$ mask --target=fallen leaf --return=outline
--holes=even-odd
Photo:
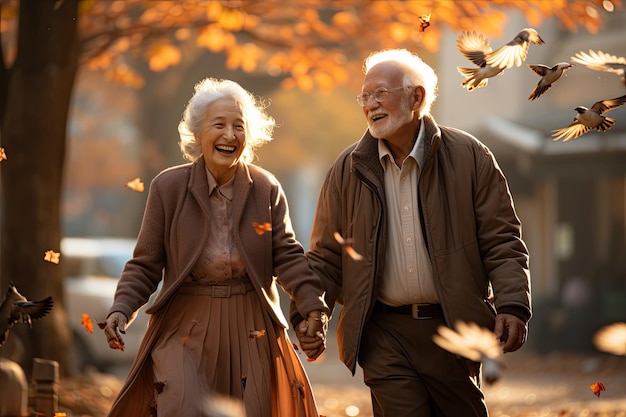
[[[50,262],[50,263],[59,264],[60,260],[60,253],[58,252],[54,252],[53,250],[49,250],[45,252],[44,260]]]
[[[83,313],[81,319],[81,324],[85,329],[88,333],[93,334],[94,332],[93,322],[92,320],[87,313]]]
[[[143,192],[144,190],[144,184],[145,183],[141,182],[140,178],[136,178],[126,183],[126,187],[130,188],[132,190],[139,192]]]
[[[602,391],[605,391],[605,387],[603,383],[599,382],[596,382],[589,386],[589,387],[597,397],[600,397]]]
[[[261,224],[254,222],[252,224],[257,234],[260,235],[264,234],[264,233],[272,230],[272,227],[270,223],[265,223]]]
[[[259,339],[265,335],[266,331],[265,329],[260,329],[262,330],[250,330],[250,334],[249,337],[252,338]]]
[[[356,251],[352,246],[353,239],[349,238],[345,239],[337,232],[335,231],[334,236],[337,242],[341,244],[346,252],[353,260],[357,261],[361,261],[364,257]]]

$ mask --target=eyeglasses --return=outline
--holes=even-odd
[[[388,99],[389,94],[395,92],[402,90],[408,86],[400,87],[391,89],[381,88],[375,90],[371,93],[363,92],[356,96],[356,100],[359,105],[363,108],[368,103],[369,99],[373,97],[376,102],[380,103]]]

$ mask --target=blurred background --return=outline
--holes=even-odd
[[[623,95],[626,89],[617,75],[576,66],[536,101],[525,100],[540,78],[523,65],[490,80],[487,87],[468,92],[459,85],[464,80],[455,67],[468,64],[456,49],[457,32],[443,31],[438,52],[418,51],[439,75],[439,96],[432,109],[437,122],[469,131],[492,149],[508,179],[530,253],[535,314],[530,329],[529,345],[537,349],[592,349],[591,334],[607,322],[626,320],[626,107],[614,110],[609,115],[619,121],[611,131],[602,134],[594,132],[566,143],[552,141],[551,132],[572,122],[577,105],[589,107],[596,101]],[[342,149],[360,138],[366,127],[362,111],[354,99],[360,88],[340,86],[328,92],[286,89],[266,74],[251,74],[225,68],[225,56],[201,52],[190,62],[158,72],[143,71],[146,84],[139,90],[108,83],[100,72],[84,71],[79,72],[69,128],[69,142],[63,201],[63,234],[69,236],[137,236],[146,194],[134,193],[122,185],[138,176],[147,184],[160,169],[184,162],[178,148],[177,125],[196,82],[205,77],[231,78],[256,94],[272,100],[268,110],[278,123],[274,141],[259,149],[257,163],[275,173],[285,188],[297,236],[306,248],[317,197],[326,169]],[[531,45],[526,63],[550,64],[569,60],[577,51],[601,50],[626,57],[626,13],[622,8],[605,17],[605,27],[593,35],[581,30],[571,33],[551,18],[536,27],[546,45]],[[520,13],[510,13],[501,37],[489,38],[493,48],[508,42],[528,24]],[[353,73],[356,82],[362,80],[362,73]]]

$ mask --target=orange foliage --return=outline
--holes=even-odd
[[[144,190],[144,183],[139,179],[141,178],[136,178],[126,183],[126,187],[138,192],[143,192]]]
[[[602,391],[605,391],[605,387],[603,383],[599,382],[596,382],[589,386],[589,387],[597,397],[600,397]]]
[[[257,234],[260,235],[264,234],[264,233],[272,230],[272,227],[270,223],[266,223],[260,224],[256,222],[253,222],[252,224]]]
[[[83,313],[81,317],[81,325],[85,328],[86,332],[92,334],[94,333],[94,329],[93,322],[89,315],[87,313]]]
[[[506,11],[520,11],[525,17],[529,26],[538,26],[544,19],[555,18],[568,30],[574,31],[581,27],[594,34],[603,27],[603,17],[613,9],[622,7],[622,0],[492,0],[454,1],[448,0],[414,1],[381,0],[375,1],[351,0],[266,0],[262,2],[236,1],[203,1],[147,2],[143,0],[108,1],[84,1],[79,3],[79,29],[83,46],[82,59],[90,69],[103,70],[110,79],[140,89],[144,82],[140,75],[128,66],[128,56],[143,55],[152,70],[163,71],[182,62],[184,49],[194,45],[216,53],[226,53],[226,67],[248,72],[264,71],[273,76],[283,76],[283,87],[307,90],[315,88],[327,90],[351,80],[348,76],[371,50],[394,47],[437,52],[444,29],[455,31],[477,30],[489,37],[500,37],[507,22]],[[0,31],[13,31],[17,23],[16,0],[5,0],[2,6]],[[11,47],[7,47],[7,55],[12,56]]]
[[[59,264],[60,260],[60,253],[52,250],[49,250],[45,252],[44,259],[45,261],[56,264]]]

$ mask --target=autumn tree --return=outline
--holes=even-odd
[[[0,354],[18,359],[29,375],[33,356],[58,360],[64,374],[71,371],[68,354],[71,336],[64,307],[61,267],[43,260],[45,251],[59,249],[61,236],[60,201],[68,116],[77,70],[83,69],[103,71],[110,81],[141,88],[145,80],[129,64],[138,58],[145,59],[153,72],[178,65],[191,53],[200,49],[226,55],[226,68],[262,73],[279,79],[283,88],[328,90],[357,78],[363,56],[371,50],[390,47],[403,47],[414,50],[436,51],[443,31],[479,30],[489,36],[501,35],[508,10],[521,10],[530,25],[537,25],[545,18],[555,17],[570,31],[581,26],[593,33],[601,27],[603,13],[621,5],[621,0],[566,0],[549,2],[540,0],[450,1],[287,0],[223,1],[0,0],[1,34],[0,59],[0,137],[7,159],[1,162],[0,282],[3,291],[12,280],[22,293],[33,299],[52,295],[56,303],[52,314],[31,328],[16,326]]]

